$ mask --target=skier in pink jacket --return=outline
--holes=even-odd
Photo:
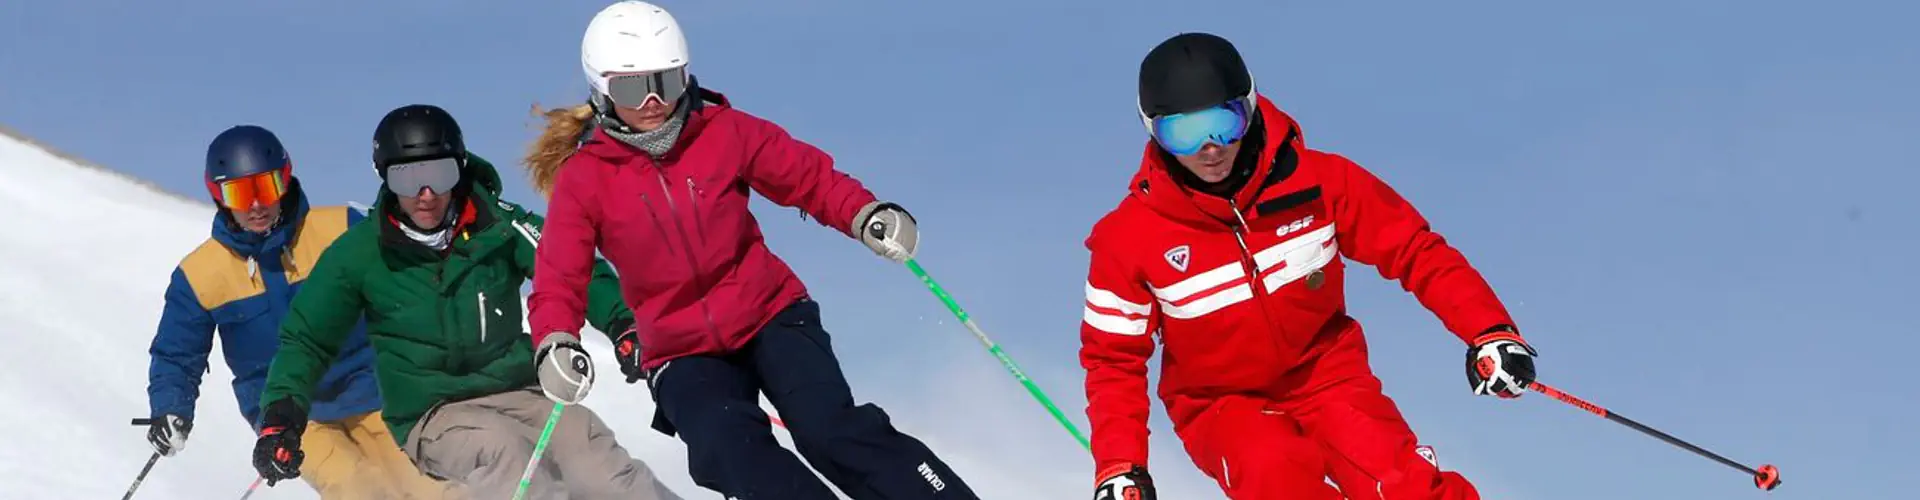
[[[629,0],[608,6],[589,23],[582,46],[583,67],[594,92],[589,104],[547,113],[549,127],[526,161],[536,188],[552,199],[539,248],[529,309],[543,387],[560,403],[577,403],[592,383],[592,365],[578,345],[586,290],[596,249],[614,266],[637,323],[615,341],[617,359],[629,383],[645,377],[659,407],[652,425],[687,444],[691,477],[701,486],[736,498],[831,499],[836,496],[776,440],[758,400],[762,392],[782,415],[802,458],[852,499],[977,499],[963,480],[920,441],[893,428],[886,413],[873,404],[855,405],[815,303],[791,269],[768,249],[748,205],[750,189],[780,205],[799,208],[820,223],[857,239],[881,256],[900,262],[913,255],[917,240],[915,220],[899,205],[879,200],[858,181],[836,170],[828,153],[788,135],[780,126],[737,109],[722,94],[699,87],[687,68],[686,40],[672,16],[659,6]]]

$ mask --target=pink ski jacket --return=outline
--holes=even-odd
[[[744,345],[778,312],[807,294],[805,286],[784,262],[768,249],[749,207],[749,189],[782,206],[798,208],[819,223],[851,236],[852,217],[876,197],[855,179],[834,169],[830,154],[792,137],[779,125],[733,108],[722,94],[701,89],[701,98],[671,152],[657,160],[597,129],[565,163],[557,176],[543,233],[539,238],[528,322],[536,346],[552,331],[579,333],[596,248],[619,274],[624,301],[633,312],[643,348],[642,367],[649,370],[680,356],[730,353]]]

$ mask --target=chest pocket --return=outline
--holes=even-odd
[[[211,313],[216,324],[223,330],[236,330],[249,328],[251,322],[265,315],[270,311],[263,294],[247,298],[235,301],[216,308]]]
[[[237,373],[245,374],[265,367],[271,359],[278,344],[278,323],[269,316],[271,309],[263,296],[256,295],[217,307],[210,312],[221,341],[223,352],[228,353],[229,368]]]
[[[491,347],[507,345],[524,333],[520,323],[522,318],[519,288],[526,281],[513,267],[512,257],[514,253],[512,249],[504,249],[492,253],[467,276],[468,283],[456,293],[454,300],[466,302],[465,306],[454,308],[466,315],[459,323],[472,323],[475,343]]]
[[[1275,299],[1270,306],[1286,309],[1275,318],[1288,323],[1287,330],[1318,330],[1319,324],[1344,308],[1344,265],[1341,261],[1334,215],[1313,172],[1298,170],[1297,155],[1289,148],[1276,158],[1265,194],[1255,205],[1255,221],[1250,229],[1262,248],[1255,257],[1262,269],[1274,269],[1262,277],[1263,290]]]

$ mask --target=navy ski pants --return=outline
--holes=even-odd
[[[791,433],[797,453],[821,475],[854,500],[979,499],[975,492],[922,442],[895,429],[882,409],[870,403],[856,406],[821,322],[818,303],[804,298],[781,312],[739,351],[723,357],[697,356],[678,358],[656,369],[649,382],[658,406],[654,428],[680,438],[687,448],[690,476],[700,486],[740,500],[833,500],[837,498],[804,464],[775,440],[768,416],[757,403],[763,391]]]

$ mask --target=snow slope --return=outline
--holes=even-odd
[[[5,325],[8,345],[0,354],[0,436],[0,499],[116,498],[124,493],[152,451],[143,439],[144,428],[129,426],[129,419],[146,416],[147,345],[154,330],[167,277],[180,258],[207,237],[212,205],[158,189],[136,179],[54,152],[0,126],[0,210],[11,227],[0,251],[0,323]],[[228,384],[231,374],[215,355],[201,386],[196,428],[182,454],[161,459],[140,487],[137,500],[238,498],[255,477],[249,464],[252,437],[238,415]],[[1087,487],[1083,463],[1057,463],[1041,469],[1010,464],[980,445],[913,430],[932,445],[988,499],[1084,496]],[[627,449],[646,461],[687,499],[720,498],[687,480],[684,446],[645,427],[653,405],[610,376],[604,378],[585,404],[606,416]],[[254,492],[254,499],[311,499],[317,496],[298,480]],[[597,335],[585,335],[603,373],[614,373],[608,342]]]

